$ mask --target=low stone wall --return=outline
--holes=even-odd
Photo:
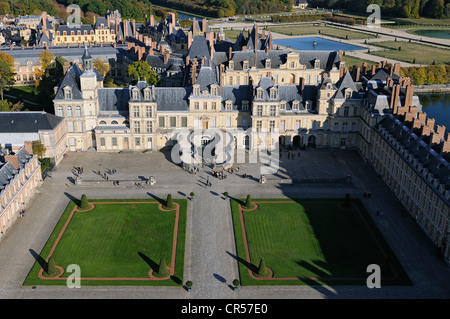
[[[266,177],[265,182],[266,183],[270,183],[291,184],[295,183],[302,184],[329,184],[331,183],[336,184],[334,183],[343,184],[348,184],[352,182],[351,176],[346,176],[348,177],[338,178],[332,178],[326,179],[328,178],[316,179],[300,179],[278,178],[274,178]]]

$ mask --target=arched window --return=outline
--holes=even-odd
[[[118,122],[114,120],[111,122],[111,124],[116,125],[118,124]]]
[[[68,106],[66,107],[67,117],[72,117],[72,108],[71,106]]]
[[[58,114],[56,115],[60,116],[63,116],[63,108],[64,107],[60,106],[58,108]]]
[[[81,108],[82,107],[78,106],[76,108],[76,115],[77,117],[81,117],[82,116],[81,113]]]
[[[102,121],[99,122],[100,125],[106,125],[106,122],[102,120]]]
[[[262,88],[258,88],[257,91],[257,99],[263,99],[263,90]]]

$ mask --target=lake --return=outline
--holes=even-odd
[[[417,35],[420,35],[430,37],[442,38],[446,39],[450,39],[450,30],[448,29],[440,29],[442,30],[437,29],[435,30],[413,30],[413,33]]]
[[[446,128],[446,132],[450,131],[450,94],[448,93],[443,94],[433,93],[422,94],[416,93],[422,105],[422,111],[426,113],[428,118],[434,118],[436,125],[444,125]]]
[[[341,42],[325,39],[318,37],[307,37],[305,38],[300,38],[280,39],[274,40],[273,43],[277,44],[294,49],[299,50],[310,50],[333,51],[337,51],[341,50],[343,51],[362,50],[366,48],[353,45]],[[316,45],[314,47],[314,41],[316,41]]]

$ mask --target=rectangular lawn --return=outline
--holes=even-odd
[[[81,271],[82,285],[173,285],[182,283],[185,239],[186,209],[186,200],[173,200],[180,205],[175,260],[172,259],[176,218],[176,211],[163,211],[159,209],[159,203],[154,200],[122,200],[115,203],[97,201],[93,210],[85,212],[75,212],[64,230],[65,225],[75,205],[74,201],[70,203],[43,250],[24,284],[29,285],[52,284],[65,284],[65,280],[51,280],[38,278],[38,273],[54,246],[57,238],[61,235],[52,254],[55,264],[65,269],[71,264],[79,264]],[[175,271],[173,279],[160,281],[149,281],[149,270],[157,270],[161,258],[165,259],[168,266],[175,262]],[[60,276],[67,279],[68,274]]]
[[[241,280],[243,285],[273,285],[330,284],[365,285],[369,273],[365,272],[369,264],[377,264],[381,267],[382,284],[411,284],[397,260],[359,201],[353,201],[353,206],[358,209],[344,209],[340,207],[340,200],[332,199],[306,199],[300,200],[266,199],[262,200],[254,199],[259,208],[253,211],[243,211],[244,226],[250,258],[248,263],[245,250],[245,242],[238,201],[232,201],[232,209]],[[262,257],[266,265],[273,273],[273,277],[268,280],[254,279],[249,272],[249,268],[256,270]]]

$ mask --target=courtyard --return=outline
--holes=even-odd
[[[212,167],[205,165],[195,173],[184,170],[181,166],[170,161],[170,157],[165,152],[131,153],[102,153],[96,152],[70,153],[44,182],[28,205],[26,217],[18,220],[0,243],[0,298],[182,298],[211,299],[234,298],[315,298],[448,298],[450,294],[445,278],[449,278],[449,269],[421,230],[411,218],[401,213],[401,205],[368,164],[355,151],[327,150],[309,148],[295,152],[296,156],[287,158],[287,151],[283,151],[277,178],[282,179],[337,179],[350,174],[351,183],[322,182],[276,183],[259,184],[261,163],[237,163],[232,166],[240,170],[233,173],[223,172],[228,178],[220,179],[211,175]],[[329,283],[320,286],[309,284],[294,286],[271,285],[270,289],[246,285],[235,291],[230,288],[231,282],[239,277],[239,256],[236,245],[230,197],[235,198],[244,198],[249,194],[256,199],[274,199],[291,200],[297,198],[343,198],[346,193],[362,202],[369,216],[414,285],[383,285],[381,289],[370,289],[362,285],[336,285]],[[40,253],[44,252],[49,241],[69,203],[85,194],[92,200],[164,200],[169,193],[177,200],[187,200],[183,282],[190,280],[194,283],[191,293],[178,286],[143,287],[128,285],[121,286],[113,285],[107,287],[83,286],[78,289],[69,289],[64,286],[24,285]],[[93,183],[75,183],[77,171],[82,166],[81,181],[88,180]],[[157,183],[151,185],[145,183],[152,175]],[[371,198],[363,198],[363,192],[371,192]],[[160,255],[149,257],[156,263]],[[377,216],[378,209],[384,211],[384,216]],[[142,263],[146,271],[152,267],[148,264]],[[120,181],[118,186],[114,181]]]

